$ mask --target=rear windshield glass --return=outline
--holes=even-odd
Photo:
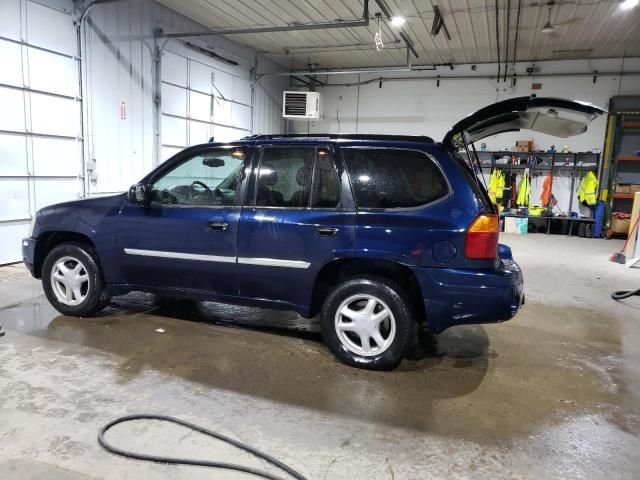
[[[476,176],[471,168],[465,160],[460,156],[456,154],[451,154],[451,157],[455,159],[455,160],[461,168],[474,194],[478,207],[481,211],[494,212],[494,207],[480,178]]]
[[[407,208],[427,204],[447,195],[448,191],[447,183],[442,173],[436,164],[424,153],[412,150],[364,148],[343,148],[342,152],[351,180],[356,202],[358,208]]]

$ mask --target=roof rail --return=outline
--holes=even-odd
[[[317,134],[276,134],[254,135],[245,137],[241,140],[267,140],[283,138],[317,139],[344,140],[365,140],[398,141],[412,142],[431,143],[435,143],[431,137],[425,136],[399,135],[369,134],[335,134],[319,133]]]

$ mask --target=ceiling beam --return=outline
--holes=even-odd
[[[298,24],[278,26],[251,28],[212,30],[200,32],[166,33],[158,31],[156,35],[157,38],[180,38],[227,35],[250,34],[297,31],[360,27],[369,25],[369,0],[364,0],[364,5],[362,17],[357,20],[340,20],[333,22],[322,22]]]

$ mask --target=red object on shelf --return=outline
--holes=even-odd
[[[611,218],[614,219],[612,218],[623,220],[629,220],[631,217],[631,213],[621,212],[616,211],[611,214]]]
[[[612,197],[615,199],[633,199],[635,194],[636,193],[613,193]]]
[[[617,158],[618,161],[636,161],[640,162],[640,156],[630,155],[619,155]]]

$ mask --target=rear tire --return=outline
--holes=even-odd
[[[367,276],[354,278],[336,286],[329,293],[324,302],[321,314],[321,330],[324,341],[337,358],[348,365],[369,370],[391,370],[397,367],[410,350],[415,340],[417,326],[414,312],[405,292],[396,282],[380,277]]]
[[[110,299],[105,288],[101,270],[96,253],[91,247],[78,243],[63,243],[52,249],[45,258],[42,270],[42,283],[44,291],[51,305],[62,314],[81,317],[90,316],[101,310],[109,303]]]

